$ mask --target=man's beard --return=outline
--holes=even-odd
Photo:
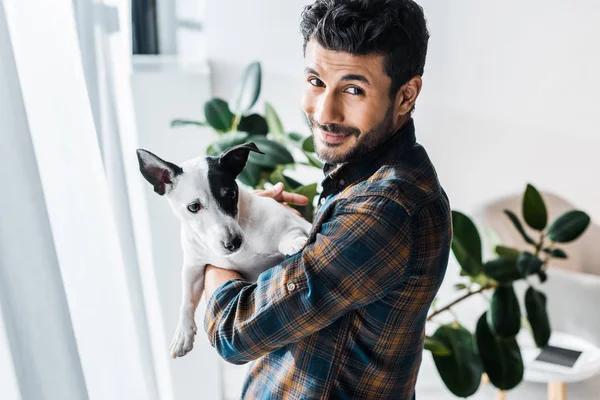
[[[356,144],[341,154],[338,153],[334,150],[344,144],[335,144],[319,141],[326,149],[318,148],[317,143],[317,138],[313,137],[316,153],[319,159],[330,164],[339,164],[358,159],[372,150],[379,144],[392,134],[393,122],[393,107],[390,105],[387,110],[383,120],[367,132],[361,132],[357,127],[347,127],[336,124],[321,125],[315,121],[312,115],[308,115],[307,118],[309,124],[313,130],[316,128],[328,133],[341,134],[348,136],[352,135],[356,137]]]

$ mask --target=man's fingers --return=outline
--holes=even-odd
[[[309,201],[307,197],[296,193],[283,192],[281,195],[281,199],[280,201],[297,205],[307,205]]]
[[[284,191],[284,184],[280,182],[275,185],[269,190],[254,190],[254,194],[265,197],[270,197],[281,203],[288,203],[301,206],[309,204],[309,199],[305,196],[298,194]]]
[[[282,182],[277,182],[279,183],[275,184],[271,190],[272,190],[275,196],[279,195],[282,191],[283,193],[284,185]]]

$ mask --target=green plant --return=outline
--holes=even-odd
[[[268,183],[282,182],[287,191],[304,195],[309,198],[309,204],[305,206],[295,206],[308,221],[312,221],[314,213],[313,200],[317,193],[317,183],[304,185],[289,176],[286,171],[295,169],[298,164],[316,168],[322,168],[322,164],[315,155],[314,143],[312,135],[306,136],[293,132],[286,132],[277,113],[271,104],[265,102],[265,110],[263,115],[251,111],[259,97],[261,89],[262,75],[260,63],[254,62],[247,67],[239,81],[232,99],[228,102],[219,98],[213,98],[204,104],[205,121],[176,119],[171,122],[172,127],[191,125],[206,127],[212,127],[219,136],[206,150],[208,155],[217,155],[231,147],[247,142],[254,142],[265,155],[251,153],[245,168],[238,178],[243,184],[256,189],[261,189]]]
[[[539,239],[535,240],[527,234],[520,219],[510,210],[503,211],[531,249],[523,251],[499,245],[494,249],[498,257],[484,263],[482,259],[482,246],[479,232],[471,219],[458,211],[453,211],[453,232],[452,250],[461,267],[461,275],[469,278],[470,282],[457,284],[456,289],[465,293],[453,302],[431,313],[427,318],[429,322],[440,313],[451,310],[453,306],[476,294],[493,291],[488,308],[479,318],[474,334],[456,322],[440,326],[433,335],[425,338],[425,348],[432,353],[438,371],[450,392],[460,397],[468,397],[477,392],[483,373],[487,374],[491,383],[499,389],[505,391],[516,387],[523,378],[524,366],[516,336],[520,330],[523,319],[520,306],[513,285],[515,281],[526,280],[529,285],[523,300],[527,320],[536,345],[541,348],[547,344],[551,333],[551,327],[546,308],[546,296],[532,285],[531,276],[537,276],[541,284],[547,280],[546,269],[551,258],[567,258],[567,254],[556,245],[574,241],[587,229],[591,219],[586,213],[576,210],[570,211],[557,218],[549,227],[546,207],[542,197],[533,185],[527,185],[522,202],[522,217],[526,224],[539,233]]]

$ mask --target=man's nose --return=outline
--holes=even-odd
[[[314,116],[316,121],[321,125],[335,124],[339,124],[343,123],[344,119],[342,106],[339,98],[337,98],[335,93],[329,92],[323,94],[318,100]]]

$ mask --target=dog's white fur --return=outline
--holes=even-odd
[[[204,268],[208,264],[237,271],[250,281],[255,281],[261,273],[283,261],[286,254],[294,254],[303,248],[312,225],[272,198],[259,196],[251,192],[238,182],[238,211],[235,217],[228,215],[221,210],[209,187],[208,173],[209,165],[204,157],[198,157],[181,164],[182,173],[174,177],[171,183],[165,186],[165,195],[175,215],[181,221],[181,241],[183,250],[182,293],[179,321],[170,349],[173,358],[184,356],[192,349],[197,327],[194,319],[194,315],[204,289]],[[236,236],[243,238],[241,248],[232,252],[225,248],[223,243]],[[202,209],[195,213],[189,212],[188,205],[196,200],[202,205]]]

